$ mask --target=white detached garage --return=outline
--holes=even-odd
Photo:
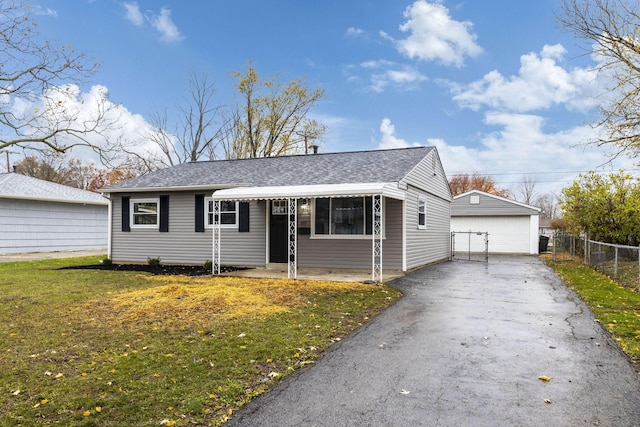
[[[538,254],[538,246],[539,208],[476,190],[468,192],[454,197],[451,207],[451,230],[454,234],[454,244],[457,250],[464,248],[473,252],[484,252],[485,248],[484,238],[470,238],[469,232],[472,232],[471,236],[480,236],[475,233],[488,233],[488,253]]]

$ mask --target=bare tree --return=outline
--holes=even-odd
[[[310,111],[324,95],[323,88],[308,89],[302,79],[295,79],[286,84],[278,81],[277,76],[266,80],[261,79],[250,62],[244,74],[234,70],[233,75],[236,80],[238,102],[229,114],[222,143],[226,158],[248,158],[277,156],[307,151],[306,144],[322,135],[327,127],[308,117]]]
[[[535,200],[536,192],[535,193],[536,182],[533,178],[528,176],[524,176],[522,181],[517,187],[514,193],[516,200],[522,203],[529,205],[533,205]]]
[[[557,203],[557,198],[552,194],[545,194],[536,198],[536,200],[531,204],[541,209],[540,216],[541,219],[554,219],[559,217],[560,215],[559,209]]]
[[[640,152],[640,39],[638,35],[638,24],[640,20],[640,3],[636,1],[620,0],[563,0],[561,12],[559,20],[564,27],[586,42],[585,48],[599,60],[598,71],[611,80],[607,93],[603,97],[600,109],[602,117],[594,126],[604,129],[606,136],[586,142],[602,146],[606,145],[616,149],[618,155],[623,153],[635,158]]]
[[[103,137],[103,146],[95,141],[105,130],[114,125],[115,120],[109,120],[109,110],[115,106],[106,101],[106,93],[91,101],[96,104],[89,115],[71,107],[71,103],[77,96],[77,85],[81,84],[96,71],[98,64],[92,63],[84,52],[77,52],[69,46],[42,40],[39,35],[29,13],[30,9],[18,0],[8,0],[0,2],[0,53],[2,60],[0,67],[0,97],[4,100],[0,105],[0,150],[13,146],[31,149],[43,149],[63,153],[76,146],[88,146],[102,154],[107,153],[110,148]]]
[[[167,110],[152,113],[151,121],[154,127],[153,131],[148,137],[160,151],[163,154],[150,157],[149,153],[141,154],[129,149],[125,150],[130,154],[145,158],[152,168],[159,166],[170,166],[191,161],[216,158],[216,147],[224,128],[222,124],[221,106],[214,105],[213,98],[216,92],[214,84],[209,83],[206,74],[199,75],[192,72],[188,76],[189,83],[188,94],[183,103],[176,105],[177,119],[173,125],[169,122]]]
[[[183,103],[176,105],[177,122],[172,124],[167,111],[153,113],[151,121],[154,129],[143,137],[158,150],[143,152],[123,138],[120,150],[130,158],[136,158],[149,171],[186,162],[206,159],[259,157],[274,156],[306,151],[309,143],[318,138],[325,130],[325,126],[308,117],[310,110],[325,93],[321,88],[309,90],[299,78],[284,85],[275,78],[261,80],[254,68],[250,63],[245,73],[233,72],[237,104],[229,108],[224,105],[214,103],[215,87],[208,81],[207,76],[190,73],[188,95]]]

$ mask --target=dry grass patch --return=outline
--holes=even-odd
[[[83,311],[95,321],[105,324],[124,326],[133,326],[144,324],[162,328],[181,329],[192,328],[202,324],[245,318],[278,314],[304,304],[309,300],[308,295],[318,292],[335,291],[339,292],[371,289],[371,285],[345,282],[315,281],[213,277],[191,278],[184,276],[148,276],[146,280],[159,283],[159,285],[140,289],[120,292],[101,296],[83,305]]]

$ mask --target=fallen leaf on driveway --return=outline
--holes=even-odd
[[[552,400],[550,399],[544,399],[544,402],[548,404],[551,404],[552,402]]]
[[[404,389],[402,389],[400,393],[404,395],[409,395],[410,393],[411,392]]]
[[[541,375],[543,376],[540,376],[537,378],[545,382],[549,382],[551,379],[551,378],[545,375]]]

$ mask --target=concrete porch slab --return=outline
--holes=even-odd
[[[324,280],[342,282],[366,282],[371,281],[372,277],[371,270],[359,269],[319,268],[318,268],[304,267],[297,270],[297,279],[302,280]],[[221,273],[220,276],[235,277],[268,278],[287,279],[287,266],[283,264],[276,264],[265,267],[251,268],[247,269]],[[403,272],[395,270],[383,270],[383,282],[387,282],[400,277],[405,276]]]

